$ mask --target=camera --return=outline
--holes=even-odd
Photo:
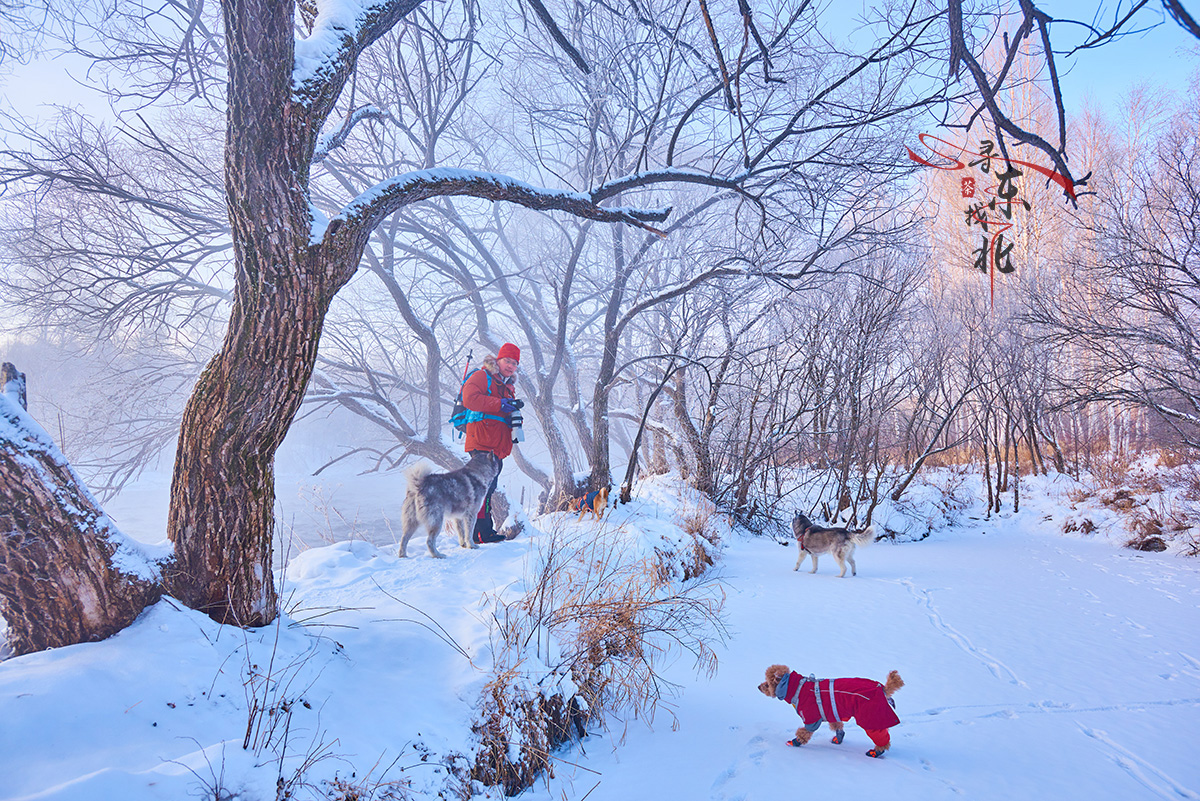
[[[512,413],[510,420],[513,436],[513,442],[523,442],[525,439],[523,428],[523,416],[519,409]]]

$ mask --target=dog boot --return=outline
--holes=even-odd
[[[836,730],[834,735],[831,739],[832,744],[840,744],[844,741],[845,731],[843,727],[843,729]]]
[[[877,747],[865,752],[868,757],[877,758],[882,758],[886,750],[878,747]]]
[[[793,738],[792,740],[786,741],[786,745],[794,747],[800,747],[805,744],[799,741],[798,742],[798,738]]]

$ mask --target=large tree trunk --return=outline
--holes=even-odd
[[[290,3],[231,0],[224,5],[230,68],[225,166],[226,194],[235,252],[236,280],[232,313],[222,348],[202,373],[184,412],[174,469],[168,530],[176,549],[177,567],[168,588],[187,605],[204,611],[216,620],[246,626],[266,625],[277,615],[277,599],[272,575],[274,483],[274,456],[294,418],[315,365],[318,344],[329,301],[350,273],[325,250],[309,245],[311,222],[306,190],[315,122],[292,100],[293,20]]]
[[[125,627],[162,594],[155,567],[117,531],[44,430],[9,396],[0,391],[0,613],[8,623],[8,645],[19,655],[81,642],[101,640]]]

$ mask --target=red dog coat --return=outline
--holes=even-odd
[[[775,696],[792,705],[808,727],[816,728],[823,720],[840,722],[852,719],[866,731],[883,730],[898,725],[900,721],[885,692],[883,685],[876,681],[863,678],[816,679],[792,671],[780,679]]]

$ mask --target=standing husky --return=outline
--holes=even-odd
[[[481,451],[474,454],[468,463],[461,468],[445,473],[431,473],[432,467],[427,463],[418,463],[406,471],[408,485],[402,508],[402,538],[399,549],[399,557],[407,557],[406,546],[419,525],[427,531],[427,544],[431,557],[443,558],[434,545],[446,517],[459,523],[459,542],[462,547],[476,548],[469,535],[482,505],[489,486],[499,473],[500,461],[492,452]]]
[[[832,528],[815,525],[803,514],[797,513],[791,522],[793,533],[796,538],[799,550],[798,559],[794,570],[798,570],[806,555],[812,555],[813,568],[809,573],[816,573],[819,554],[831,553],[841,568],[840,577],[844,577],[847,560],[851,568],[852,576],[856,574],[856,567],[853,555],[857,545],[866,545],[874,540],[874,527],[870,526],[866,529],[859,531],[852,531],[844,527],[836,527]]]

